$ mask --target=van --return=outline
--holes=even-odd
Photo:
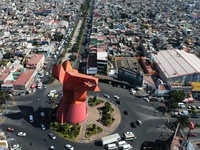
[[[132,146],[129,144],[125,144],[127,145],[122,145],[122,150],[128,150],[132,149]]]
[[[116,148],[118,148],[116,144],[108,144],[107,146],[108,150],[118,149]]]
[[[29,115],[29,119],[30,123],[33,123],[34,122],[33,115]]]
[[[180,108],[186,108],[185,104],[180,102],[178,104],[179,109]]]
[[[125,141],[119,141],[118,144],[119,149],[121,146],[122,148],[122,146],[127,144],[127,142]]]
[[[56,95],[57,91],[55,90],[51,90],[48,94],[47,96],[49,97],[53,97],[55,93]]]

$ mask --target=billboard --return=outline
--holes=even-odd
[[[191,86],[192,84],[192,90],[195,91],[200,91],[200,82],[192,82]]]

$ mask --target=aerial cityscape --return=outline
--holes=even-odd
[[[200,150],[200,16],[200,0],[195,0],[0,0],[0,150],[94,150]]]

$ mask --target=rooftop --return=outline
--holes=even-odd
[[[35,56],[34,54],[28,62],[27,65],[37,65],[37,64],[41,59],[41,58],[45,56],[42,54],[35,54]]]
[[[196,55],[189,53],[186,52],[182,50],[172,49],[174,50],[169,50],[161,51],[156,54],[152,54],[153,58],[153,59],[158,65],[164,73],[167,78],[171,78],[174,77],[187,75],[189,74],[200,73],[200,60]]]
[[[14,81],[13,85],[25,85],[25,84],[28,80],[33,74],[35,70],[33,70],[29,69],[31,70],[26,70],[20,75],[16,81]]]

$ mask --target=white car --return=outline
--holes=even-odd
[[[56,137],[53,133],[49,133],[49,137],[54,140],[56,139]]]
[[[65,148],[66,146],[66,149],[70,150],[74,150],[74,146],[73,148],[70,144],[66,144]]]
[[[144,97],[143,100],[147,102],[149,102],[149,99],[146,97]]]
[[[109,98],[111,97],[107,94],[104,94],[104,97]]]
[[[142,125],[142,121],[138,120],[137,119],[136,123],[141,126]]]
[[[44,124],[41,124],[41,128],[42,130],[46,130],[46,128]]]
[[[24,132],[18,132],[17,135],[20,136],[25,137],[26,135],[26,133]]]
[[[115,95],[113,96],[115,99],[119,99],[119,96]]]
[[[45,75],[48,76],[49,74],[49,72],[46,72]]]

